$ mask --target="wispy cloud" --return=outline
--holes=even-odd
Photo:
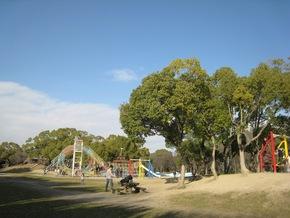
[[[124,134],[119,123],[119,110],[110,106],[105,104],[89,103],[76,103],[60,101],[52,98],[43,93],[31,89],[14,82],[0,82],[0,141],[13,141],[21,144],[29,137],[33,137],[41,131],[67,127],[75,128],[87,131],[95,135],[100,135],[106,137],[111,134]]]
[[[126,82],[133,81],[138,79],[137,75],[133,70],[129,69],[117,69],[112,71],[113,79],[116,81]]]
[[[35,136],[42,131],[68,127],[86,131],[95,135],[98,135],[106,137],[112,134],[124,135],[119,120],[119,110],[110,106],[105,104],[89,103],[77,103],[60,101],[52,98],[41,92],[32,89],[14,82],[6,82],[0,81],[0,142],[7,141],[12,141],[21,144],[27,139]],[[148,137],[145,145],[152,152],[158,149],[164,148],[164,138],[159,136],[154,136],[152,137]]]

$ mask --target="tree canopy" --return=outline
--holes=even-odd
[[[212,160],[214,164],[216,151],[221,157],[223,167],[213,165],[211,170],[214,174],[215,169],[226,169],[233,159],[239,153],[240,172],[245,173],[249,172],[245,160],[249,156],[252,161],[257,154],[263,137],[269,128],[276,129],[282,128],[285,133],[289,135],[289,99],[290,93],[289,84],[289,64],[280,59],[267,63],[262,63],[252,70],[249,76],[238,76],[230,67],[223,67],[219,69],[212,75],[208,75],[202,67],[197,59],[178,59],[171,62],[167,67],[144,78],[140,85],[132,91],[129,101],[120,107],[120,118],[123,129],[132,140],[144,141],[147,136],[160,135],[164,137],[168,147],[175,147],[184,163],[191,164],[201,162],[196,160],[207,160],[204,156],[207,145],[212,144]],[[200,152],[199,156],[194,154],[198,151]],[[195,145],[198,149],[190,147]],[[191,157],[194,161],[189,161]]]

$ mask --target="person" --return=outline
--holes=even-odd
[[[82,170],[80,173],[80,178],[82,186],[84,183],[84,172]]]
[[[109,184],[110,186],[111,191],[113,191],[113,175],[112,171],[113,167],[114,166],[110,165],[106,172],[105,176],[106,178],[106,185],[105,190],[107,193],[108,189]]]

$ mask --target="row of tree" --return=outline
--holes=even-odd
[[[271,129],[280,134],[290,134],[289,130],[290,86],[290,76],[289,63],[281,59],[274,60],[270,63],[263,63],[254,68],[249,76],[239,76],[230,67],[223,67],[219,69],[212,75],[207,74],[197,59],[177,59],[170,63],[167,67],[144,78],[140,86],[133,90],[128,103],[121,105],[120,110],[120,118],[123,130],[133,140],[137,142],[143,142],[147,136],[160,135],[164,137],[168,147],[174,147],[180,156],[182,163],[181,172],[184,176],[185,164],[195,171],[207,173],[209,163],[211,163],[211,172],[217,177],[217,171],[221,173],[229,173],[237,170],[235,158],[239,157],[239,166],[240,172],[245,174],[249,172],[249,168],[253,170],[257,169],[257,154],[264,136]],[[181,178],[182,186],[185,179]]]
[[[123,136],[111,135],[106,138],[99,136],[95,136],[84,131],[80,131],[73,128],[60,128],[60,129],[49,131],[43,131],[33,138],[29,138],[26,143],[20,146],[15,143],[9,142],[4,142],[0,144],[0,161],[2,165],[12,165],[22,163],[26,159],[35,159],[44,161],[45,163],[49,163],[54,158],[66,147],[74,143],[74,137],[80,137],[84,141],[84,145],[91,147],[104,161],[110,162],[117,158],[122,150],[122,156],[128,159],[131,158],[143,158],[148,159],[150,155],[149,150],[134,142],[127,137]]]

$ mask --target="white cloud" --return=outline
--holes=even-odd
[[[163,149],[168,149],[165,146],[165,142],[164,137],[160,136],[151,136],[146,138],[146,142],[144,146],[148,148],[149,148],[150,152],[152,153],[156,151],[156,150]]]
[[[105,104],[89,103],[76,103],[60,101],[52,98],[45,94],[14,82],[6,82],[0,81],[0,142],[7,141],[12,141],[21,144],[30,137],[34,137],[42,131],[68,127],[86,131],[95,135],[106,137],[112,134],[124,135],[119,120],[119,110],[110,106]],[[158,149],[165,148],[164,138],[159,136],[154,136],[152,137],[148,137],[145,146],[152,152]]]
[[[116,81],[128,82],[129,81],[137,80],[137,76],[135,72],[133,70],[129,69],[117,69],[112,71],[113,79]]]
[[[95,135],[100,135],[106,137],[111,134],[119,134],[124,135],[119,122],[119,110],[104,104],[86,103],[78,103],[64,102],[53,99],[43,93],[33,90],[29,88],[13,82],[0,82],[0,141],[13,141],[21,144],[29,137],[37,135],[40,131],[68,127],[84,130]]]

